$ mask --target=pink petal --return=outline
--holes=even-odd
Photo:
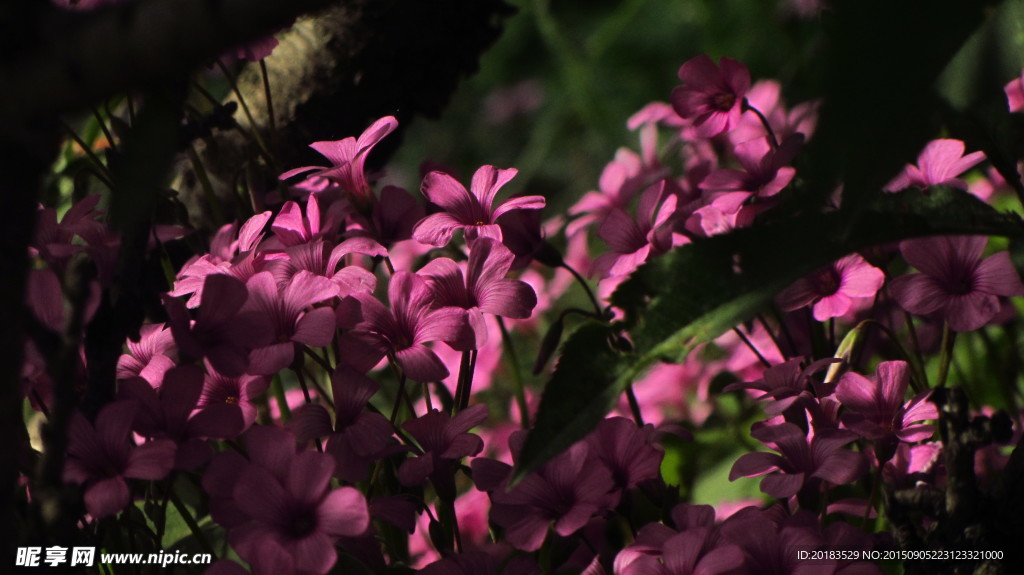
[[[948,293],[929,276],[922,274],[911,274],[895,278],[890,284],[890,288],[894,297],[903,308],[911,313],[919,315],[926,315],[934,312],[946,305],[949,298]]]
[[[331,492],[321,504],[318,513],[321,528],[332,535],[351,537],[360,535],[366,531],[369,526],[369,512],[365,498],[359,491],[348,487],[342,487]]]
[[[420,382],[441,381],[450,374],[444,364],[433,351],[421,344],[414,344],[413,346],[395,353],[396,359],[408,378]]]
[[[542,196],[526,196],[511,198],[497,207],[491,217],[495,219],[508,212],[519,209],[540,209],[545,207],[546,203],[546,199]]]
[[[776,470],[785,463],[784,459],[777,454],[764,452],[755,452],[745,454],[738,458],[731,469],[729,476],[729,481],[734,481],[741,477],[754,477],[768,473]]]
[[[975,292],[966,295],[954,296],[949,302],[946,308],[945,317],[951,330],[958,332],[968,332],[982,327],[990,321],[1000,310],[1000,304],[997,296]]]
[[[787,474],[783,473],[767,476],[761,482],[760,487],[761,491],[767,494],[780,499],[786,499],[796,494],[802,488],[804,481],[804,473]]]
[[[452,235],[455,230],[463,227],[463,223],[456,219],[447,212],[442,212],[430,215],[417,223],[413,230],[413,238],[422,243],[439,247],[447,245],[451,239]]]
[[[320,307],[305,313],[298,321],[291,339],[296,342],[303,343],[312,347],[322,347],[330,344],[334,335],[337,322],[334,309],[327,307]]]
[[[130,490],[122,477],[116,476],[98,481],[86,489],[84,500],[87,511],[96,518],[101,518],[115,514],[129,505],[130,501]]]
[[[295,344],[291,341],[258,348],[252,350],[249,355],[248,373],[255,375],[273,375],[289,366],[294,359],[295,349]]]
[[[978,266],[974,274],[974,289],[984,293],[1005,296],[1017,296],[1024,295],[1024,287],[1017,272],[1012,263],[1008,251],[1001,251],[983,260]]]
[[[142,479],[155,480],[165,478],[173,466],[176,447],[173,441],[160,439],[152,441],[133,449],[128,459],[124,473],[124,477]]]

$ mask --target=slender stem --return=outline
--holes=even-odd
[[[509,332],[501,316],[496,316],[497,322],[502,335],[503,346],[505,350],[507,360],[506,362],[512,374],[515,396],[520,413],[521,425],[524,430],[530,428],[530,420],[523,379],[520,368],[518,357]]]
[[[433,406],[428,382],[422,382],[422,390],[427,411],[429,412],[433,410]]]
[[[62,126],[66,132],[73,140],[93,162],[99,171],[95,172],[96,176],[100,179],[111,189],[113,189],[113,184],[107,167],[91,148],[88,144],[86,144],[68,124],[62,122]]]
[[[291,415],[290,407],[288,405],[282,381],[279,374],[278,374],[273,377],[272,384],[272,389],[278,404],[279,409],[282,422],[290,421]]]
[[[171,501],[197,540],[201,548],[212,557],[216,558],[217,555],[202,531],[195,519],[191,514],[188,509],[173,490],[170,490],[169,495]]]
[[[779,325],[784,338],[794,354],[799,355],[798,347],[794,338],[787,326],[782,316],[776,307],[773,304],[771,311],[775,319]]]
[[[264,153],[264,156],[273,167],[275,163],[273,156],[269,151],[269,149],[259,133],[259,127],[254,118],[249,107],[238,86],[235,77],[225,65],[218,59],[215,63],[225,76],[229,83],[244,113],[250,124],[253,136]]]
[[[951,330],[948,323],[944,323],[943,329],[939,370],[936,383],[936,388],[941,388],[945,387],[953,352],[956,337],[956,333]]]
[[[108,142],[108,146],[115,151],[118,149],[113,135],[107,126],[98,108],[93,107],[92,110],[93,115]]]
[[[394,275],[395,273],[395,269],[389,257],[385,256],[383,260],[387,269],[389,273],[389,275]]]
[[[632,383],[626,385],[625,393],[634,419],[638,427],[644,427],[644,422],[640,406],[635,393]]]
[[[772,331],[763,315],[759,314],[755,317],[761,323],[763,328],[770,338],[778,351],[780,356],[786,358],[787,356],[782,347],[776,335]]]
[[[834,350],[836,347],[836,340],[835,321],[835,317],[829,318],[827,323],[828,335],[829,348]]]
[[[190,144],[187,150],[187,154],[202,188],[204,198],[210,211],[215,223],[219,228],[224,222],[224,216],[219,201],[216,196],[211,182],[203,164],[194,146]]]
[[[771,367],[771,363],[763,356],[748,338],[739,328],[735,327],[732,330],[741,340],[756,356],[761,363],[766,367]]]
[[[762,112],[750,104],[748,100],[744,98],[742,106],[743,109],[751,111],[757,116],[764,127],[769,137],[769,139],[773,149],[777,149],[779,146],[779,142],[774,131],[771,126],[768,120]]]
[[[465,409],[468,405],[471,392],[477,355],[477,350],[469,350],[463,352],[455,397],[455,412]]]
[[[914,327],[913,319],[910,313],[904,310],[904,316],[912,344],[917,358],[921,365],[924,365],[924,361],[915,326]]]
[[[302,346],[304,352],[319,365],[329,373],[333,373],[334,369],[326,358],[321,357],[315,354],[313,350],[306,346]]]
[[[266,64],[264,59],[260,59],[259,63],[266,102],[268,114],[268,125],[272,141],[277,141],[277,131],[274,111],[268,73]]]
[[[568,264],[563,261],[562,267],[571,273],[576,280],[581,284],[594,307],[597,315],[602,318],[604,317],[604,313],[602,307],[588,284],[581,274]]]
[[[395,375],[399,382],[399,386],[390,418],[390,421],[393,427],[395,427],[399,411],[403,400],[406,396],[406,378],[403,370],[399,368],[393,358],[389,356],[389,362]]]

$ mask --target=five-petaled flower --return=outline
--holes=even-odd
[[[670,96],[673,107],[681,117],[690,121],[700,137],[710,138],[738,126],[742,113],[742,104],[751,83],[749,71],[743,64],[729,58],[720,58],[718,67],[707,55],[702,54],[689,60],[681,66],[677,75],[684,84],[675,88]]]
[[[498,190],[512,179],[517,173],[517,169],[498,169],[493,166],[485,165],[478,169],[473,176],[470,191],[448,174],[436,171],[427,174],[422,183],[422,193],[429,201],[441,207],[443,211],[429,215],[417,223],[413,231],[413,238],[423,243],[440,247],[448,244],[455,230],[462,229],[467,242],[471,242],[479,237],[488,237],[502,242],[501,229],[495,220],[503,214],[516,209],[539,209],[545,207],[545,199],[540,196],[529,196],[514,198],[502,203],[496,208],[492,208]]]

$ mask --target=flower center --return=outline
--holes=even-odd
[[[841,284],[841,279],[839,275],[833,267],[827,267],[819,271],[815,280],[818,290],[819,296],[824,297],[835,294],[838,290]]]
[[[230,395],[225,398],[224,402],[227,404],[232,405],[237,405],[239,404],[239,400],[238,396]]]
[[[722,92],[714,95],[712,99],[712,105],[716,110],[725,111],[731,110],[734,105],[737,97],[732,93]]]
[[[286,533],[293,538],[298,539],[303,538],[315,531],[317,524],[315,513],[310,509],[301,509],[294,512],[285,526]]]

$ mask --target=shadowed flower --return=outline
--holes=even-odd
[[[229,405],[241,413],[243,424],[242,431],[246,430],[254,424],[257,415],[256,398],[266,392],[269,383],[266,377],[246,374],[238,377],[228,377],[216,371],[207,361],[203,389],[196,407],[202,408],[214,405]]]
[[[198,401],[202,392],[204,375],[202,369],[195,365],[184,365],[167,371],[158,390],[141,378],[132,378],[122,382],[119,391],[120,397],[136,400],[140,406],[134,420],[133,430],[146,438],[171,439],[177,446],[174,468],[179,469],[192,469],[206,462],[213,454],[205,438],[223,439],[236,437],[243,430],[243,417],[236,407],[225,404],[215,404],[196,411]]]
[[[137,342],[129,339],[126,344],[130,353],[119,356],[117,367],[117,379],[124,379],[135,377],[141,377],[149,381],[151,385],[158,386],[165,372],[175,365],[174,360],[169,356],[175,354],[176,350],[173,337],[170,329],[165,329],[164,323],[143,325],[140,329],[140,337]]]
[[[883,462],[891,458],[899,441],[913,443],[926,439],[933,435],[935,427],[929,424],[911,425],[916,422],[938,418],[938,408],[928,400],[930,391],[918,395],[904,404],[909,378],[908,364],[903,361],[886,361],[878,365],[876,376],[870,379],[853,372],[844,373],[836,388],[836,396],[844,406],[842,421],[845,426],[865,438],[877,442],[878,459]]]
[[[327,410],[320,404],[305,405],[295,412],[288,426],[303,443],[319,437],[328,437],[325,452],[334,457],[336,474],[342,480],[354,483],[366,479],[371,462],[378,458],[388,445],[394,431],[390,423],[382,414],[365,410],[369,400],[379,388],[378,384],[363,374],[343,364],[333,372],[331,380],[335,410],[334,424]]]
[[[484,422],[487,416],[487,406],[478,404],[461,411],[453,417],[435,409],[418,418],[406,422],[403,427],[416,441],[422,449],[422,454],[404,461],[399,469],[398,478],[403,485],[410,486],[420,485],[429,478],[440,498],[446,501],[454,501],[456,493],[454,480],[455,464],[464,457],[475,455],[483,449],[483,442],[480,437],[468,431]]]
[[[894,192],[913,186],[924,189],[937,185],[953,187],[964,190],[968,189],[967,183],[957,177],[985,159],[985,154],[979,151],[964,156],[965,146],[962,141],[951,139],[938,139],[928,143],[917,159],[917,165],[907,165],[901,173],[884,187],[885,191]]]
[[[851,308],[854,298],[872,298],[883,284],[885,279],[883,272],[865,261],[862,257],[856,254],[851,254],[816,272],[799,280],[781,292],[777,298],[780,308],[785,311],[792,311],[813,304],[813,314],[815,319],[822,322],[831,318],[844,316]]]
[[[279,545],[293,558],[296,571],[322,574],[328,572],[338,560],[334,543],[340,537],[358,536],[369,528],[369,513],[366,500],[360,492],[350,487],[331,489],[330,481],[334,473],[334,460],[326,454],[294,451],[294,440],[287,432],[272,430],[267,433],[251,435],[247,442],[252,463],[236,476],[231,496],[241,511],[248,515],[248,520],[231,528],[228,534],[229,542],[242,558],[252,562],[261,556],[261,551],[269,541]],[[255,458],[255,454],[267,448],[273,451],[274,457]]]
[[[514,319],[524,319],[529,317],[537,302],[536,294],[530,285],[522,281],[505,277],[510,269],[515,257],[510,250],[500,243],[488,238],[481,238],[472,244],[465,276],[457,263],[447,258],[436,258],[420,269],[419,274],[426,277],[433,291],[435,305],[439,307],[454,307],[466,310],[466,321],[475,334],[472,349],[481,349],[487,341],[487,327],[484,321],[483,312]]]
[[[296,344],[304,344],[314,347],[326,346],[330,343],[335,331],[336,324],[335,311],[330,307],[319,307],[307,310],[312,305],[335,297],[338,293],[338,286],[326,278],[301,269],[295,274],[284,288],[280,289],[272,274],[268,272],[262,272],[251,277],[246,285],[250,295],[245,310],[257,313],[271,321],[272,344],[252,350],[250,357],[249,374],[271,375],[290,365],[294,359]]]
[[[724,168],[713,170],[699,184],[706,200],[726,214],[735,214],[749,198],[766,198],[774,196],[784,189],[792,180],[796,173],[794,168],[787,166],[794,158],[802,145],[804,138],[802,134],[794,134],[783,141],[778,148],[773,148],[769,143],[767,138],[760,138],[740,143],[734,147],[734,154],[742,169],[738,170]]]
[[[477,170],[472,178],[471,192],[451,176],[445,173],[436,171],[428,173],[422,183],[421,191],[429,201],[441,207],[443,211],[428,216],[416,224],[412,237],[422,243],[440,247],[448,244],[455,230],[461,229],[468,243],[480,237],[488,237],[502,242],[502,232],[495,220],[503,214],[516,209],[539,209],[545,207],[545,199],[540,196],[529,196],[513,198],[501,204],[496,208],[492,208],[498,190],[512,179],[517,173],[517,169],[499,169],[486,164]]]
[[[372,295],[364,293],[353,294],[362,306],[363,321],[356,325],[354,334],[364,340],[382,355],[393,354],[406,376],[415,381],[425,382],[441,380],[448,375],[448,370],[434,352],[423,344],[433,341],[458,341],[466,335],[464,310],[451,307],[432,310],[433,299],[431,291],[424,279],[410,272],[397,272],[391,277],[388,292],[391,308],[387,309]]]
[[[80,412],[73,413],[69,426],[69,447],[63,475],[65,481],[85,485],[84,497],[86,508],[94,517],[100,518],[115,514],[127,506],[132,501],[126,478],[153,480],[163,479],[170,471],[175,461],[175,444],[168,440],[156,440],[137,447],[131,441],[132,424],[139,406],[136,402],[127,400],[110,403],[100,411],[94,427]]]
[[[900,249],[905,261],[923,273],[904,275],[893,280],[891,288],[897,302],[910,313],[924,315],[941,311],[950,328],[957,332],[966,332],[980,328],[993,319],[1000,310],[999,296],[1024,296],[1024,288],[1007,252],[1003,251],[982,259],[987,240],[985,236],[939,236],[929,238],[901,241]]]
[[[739,123],[742,112],[742,103],[750,86],[750,73],[744,65],[729,58],[720,58],[718,67],[707,55],[702,54],[689,60],[680,67],[677,75],[684,84],[672,90],[671,99],[673,108],[683,118],[691,121],[699,137],[710,138],[733,128]]]
[[[610,471],[616,487],[621,490],[629,489],[644,481],[660,477],[660,465],[664,453],[653,442],[654,427],[649,424],[639,429],[632,420],[621,417],[605,418],[587,438],[591,451]]]
[[[673,246],[673,237],[670,219],[675,211],[677,202],[677,196],[668,192],[664,180],[646,189],[640,198],[635,219],[631,217],[624,211],[613,207],[600,225],[598,236],[606,242],[611,251],[598,257],[594,263],[594,274],[603,277],[627,275],[653,255],[661,255]]]
[[[782,455],[764,452],[746,453],[737,460],[730,471],[729,480],[733,481],[740,477],[756,477],[778,471],[779,473],[765,477],[761,483],[761,489],[764,493],[780,499],[791,497],[806,488],[816,492],[821,479],[835,485],[847,484],[860,476],[867,470],[862,455],[842,448],[858,438],[853,432],[841,430],[821,430],[808,443],[807,434],[796,425],[788,422],[773,426],[763,425],[752,430],[751,435],[776,450]]]
[[[217,371],[233,377],[242,375],[248,367],[250,350],[267,344],[273,336],[268,317],[242,308],[250,296],[245,284],[231,276],[220,274],[209,274],[204,281],[204,297],[198,310],[195,322],[191,322],[184,303],[179,299],[165,296],[164,302],[173,336],[180,352],[188,359],[206,358]]]
[[[610,472],[590,451],[587,442],[579,442],[522,480],[511,490],[507,490],[507,479],[511,472],[511,465],[485,458],[475,458],[472,463],[473,478],[477,488],[490,493],[492,502],[491,521],[505,529],[506,541],[517,548],[526,551],[535,551],[541,547],[552,524],[555,532],[563,536],[571,535],[586,525],[594,515],[612,507],[617,503],[617,495],[613,493],[614,485]],[[510,437],[509,442],[514,459],[518,458],[526,432],[516,432]]]

